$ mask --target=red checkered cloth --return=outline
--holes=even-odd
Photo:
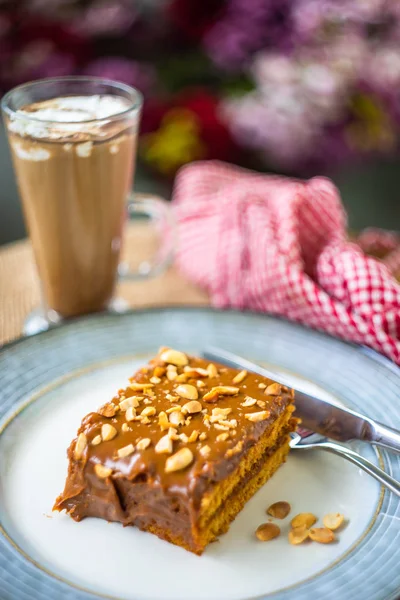
[[[283,316],[350,341],[370,346],[400,364],[400,286],[391,273],[400,266],[399,238],[393,234],[382,235],[377,231],[368,232],[356,243],[347,241],[346,216],[337,188],[329,180],[320,177],[305,181],[262,175],[217,162],[205,161],[186,166],[177,175],[173,204],[177,218],[180,242],[177,257],[178,266],[194,282],[207,289],[214,306],[262,311]],[[362,249],[386,249],[387,258],[383,261],[367,256]]]

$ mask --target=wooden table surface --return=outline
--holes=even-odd
[[[21,336],[24,320],[31,310],[39,306],[40,300],[39,282],[37,276],[31,244],[28,239],[10,244],[0,249],[0,345]],[[208,305],[207,294],[197,288],[189,282],[172,266],[160,276],[139,282],[119,282],[117,288],[117,296],[126,300],[132,308],[169,305]],[[157,242],[153,230],[146,224],[136,223],[128,225],[124,246],[123,259],[128,261],[133,266],[138,263],[149,258],[154,251]]]

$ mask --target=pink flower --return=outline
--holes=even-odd
[[[386,92],[393,89],[397,95],[400,84],[400,56],[398,46],[393,45],[391,46],[380,46],[372,55],[368,65],[368,79],[378,90]]]
[[[62,51],[57,50],[56,46],[49,40],[36,40],[27,45],[18,55],[13,62],[12,69],[8,74],[18,82],[23,82],[27,80],[39,79],[45,77],[56,77],[68,75],[74,72],[76,64],[73,56]]]
[[[324,29],[327,24],[331,24],[342,27],[355,28],[371,23],[380,23],[384,15],[388,8],[388,4],[387,0],[296,0],[292,5],[292,18],[295,29],[301,40],[307,39],[312,43],[319,32],[323,34]]]
[[[126,33],[138,16],[134,7],[134,3],[127,0],[98,0],[89,4],[85,11],[76,18],[74,28],[79,33],[88,35],[121,34]]]
[[[255,94],[248,94],[243,100],[226,103],[223,113],[228,121],[232,134],[238,143],[261,153],[268,163],[277,166],[292,169],[310,156],[315,145],[320,131],[318,124],[307,111],[308,107],[294,96],[287,95],[286,98],[281,98],[281,104],[267,104]]]

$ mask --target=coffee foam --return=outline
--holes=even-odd
[[[24,148],[21,144],[13,143],[12,145],[17,156],[23,160],[32,161],[42,161],[46,160],[50,158],[50,152],[42,148]]]
[[[92,96],[81,96],[61,97],[29,105],[17,111],[11,118],[9,125],[10,130],[23,136],[38,138],[59,139],[63,138],[74,137],[78,134],[92,135],[97,137],[103,135],[99,123],[83,123],[87,121],[102,120],[101,126],[107,125],[107,119],[129,109],[130,104],[126,99],[109,95],[94,95]]]

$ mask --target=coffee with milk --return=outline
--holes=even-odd
[[[120,253],[126,199],[132,182],[137,132],[137,116],[129,115],[130,104],[126,98],[109,95],[59,97],[23,106],[17,110],[13,118],[6,118],[13,160],[25,215],[47,306],[64,318],[105,309],[113,295]]]

